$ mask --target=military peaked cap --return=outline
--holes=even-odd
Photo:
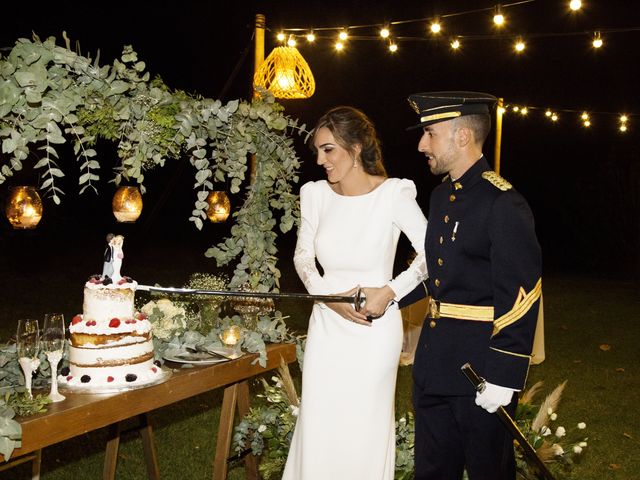
[[[446,91],[444,92],[430,92],[413,94],[409,96],[408,101],[410,105],[419,116],[420,123],[409,127],[408,130],[420,128],[436,123],[466,115],[477,114],[488,114],[493,106],[497,102],[497,98],[490,94],[477,92],[453,91]]]

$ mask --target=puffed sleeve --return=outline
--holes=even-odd
[[[310,294],[317,295],[334,294],[330,287],[321,275],[316,265],[315,240],[319,222],[319,214],[322,200],[319,189],[320,185],[313,182],[308,182],[300,189],[300,207],[301,217],[294,257],[294,264],[297,272],[301,280]]]
[[[530,360],[542,286],[541,281],[541,251],[536,237],[533,216],[529,207],[524,198],[516,191],[509,191],[497,197],[494,203],[489,221],[494,309],[494,327],[485,369],[485,377],[490,383],[519,390],[523,388],[527,377]]]
[[[425,238],[427,226],[427,221],[416,200],[417,191],[415,185],[411,180],[400,179],[394,187],[392,200],[393,222],[408,238],[417,254],[411,263],[409,267],[392,280],[389,285],[396,294],[395,300],[401,299],[427,278],[428,274],[427,270],[425,252]]]

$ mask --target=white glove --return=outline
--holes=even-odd
[[[494,413],[499,407],[508,405],[511,401],[515,390],[507,387],[504,387],[487,382],[485,382],[485,387],[482,393],[477,392],[476,396],[475,403],[490,413]]]

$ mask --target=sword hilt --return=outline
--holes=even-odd
[[[486,380],[478,375],[468,362],[461,367],[463,373],[471,383],[474,387],[477,392],[482,393],[486,388]]]

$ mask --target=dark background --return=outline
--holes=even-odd
[[[554,126],[536,109],[525,118],[509,113],[504,118],[501,174],[526,196],[534,212],[547,271],[584,271],[636,281],[640,276],[640,164],[638,149],[640,123],[638,31],[605,34],[605,30],[640,27],[640,8],[634,0],[585,1],[582,13],[570,14],[565,1],[539,0],[505,9],[509,23],[505,34],[523,34],[529,46],[523,55],[512,54],[512,39],[480,38],[492,33],[490,11],[444,18],[446,33],[465,35],[462,51],[452,54],[445,40],[401,40],[399,52],[392,56],[381,41],[349,40],[346,52],[337,54],[328,40],[318,40],[313,47],[300,40],[298,46],[314,73],[317,93],[309,100],[281,101],[287,114],[310,126],[325,110],[340,103],[361,107],[375,122],[381,136],[389,175],[414,179],[419,189],[418,201],[427,213],[430,190],[441,180],[430,175],[424,157],[416,151],[419,133],[404,130],[416,120],[405,99],[410,93],[433,90],[470,90],[490,92],[510,103],[560,110],[560,121]],[[169,87],[224,100],[251,97],[254,14],[265,13],[267,24],[265,56],[276,46],[275,35],[281,28],[359,25],[420,18],[492,7],[491,1],[340,2],[210,2],[167,2],[19,2],[3,13],[0,46],[10,48],[18,37],[55,36],[61,46],[64,30],[83,54],[94,58],[99,49],[101,64],[111,64],[125,45],[131,45],[153,75],[159,75]],[[104,237],[108,231],[125,234],[125,273],[135,276],[144,266],[157,265],[156,278],[138,278],[140,282],[179,281],[169,275],[216,270],[214,262],[202,256],[207,247],[222,239],[230,226],[209,224],[200,232],[188,220],[195,197],[192,167],[184,160],[167,162],[166,167],[147,173],[144,213],[135,225],[116,224],[109,205],[115,186],[108,182],[116,155],[114,146],[106,143],[98,147],[103,179],[98,197],[90,191],[77,195],[77,165],[71,152],[61,159],[65,194],[61,207],[46,199],[43,219],[35,231],[13,231],[4,217],[0,221],[0,266],[4,280],[11,276],[26,284],[72,265],[88,275],[100,271]],[[284,288],[303,289],[290,269],[296,232],[290,232],[279,239]],[[297,151],[303,162],[300,183],[323,177],[307,146],[297,139]],[[39,182],[29,167],[0,186],[0,200],[4,203],[8,186]],[[423,23],[392,27],[392,32],[414,38],[425,30]],[[595,30],[602,30],[606,46],[596,52],[589,43]],[[617,113],[630,114],[628,133],[617,132]],[[577,115],[583,110],[593,111],[591,129],[582,128]],[[493,133],[484,150],[493,163]],[[355,35],[376,35],[376,29],[358,30]],[[75,288],[85,279],[70,279]],[[552,36],[573,32],[583,35]],[[237,206],[242,197],[231,198]]]

